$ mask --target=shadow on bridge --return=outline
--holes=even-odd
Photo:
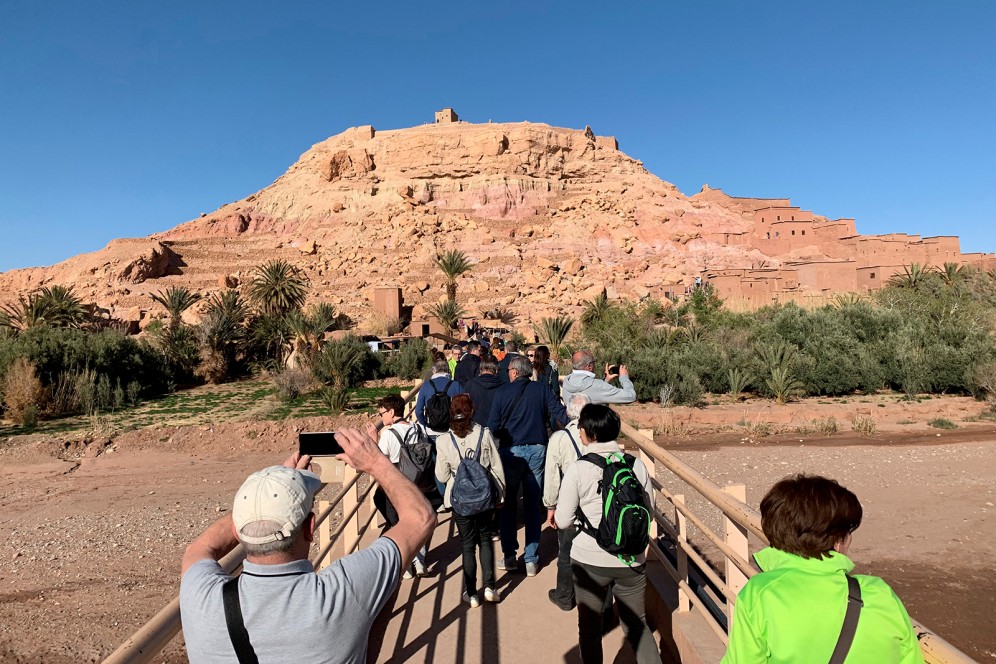
[[[428,558],[429,572],[425,577],[402,581],[398,591],[382,612],[371,634],[369,662],[400,664],[404,662],[490,664],[529,662],[560,662],[580,664],[577,640],[577,612],[563,612],[548,600],[547,593],[556,583],[557,538],[553,530],[544,528],[540,547],[541,569],[537,577],[527,577],[523,571],[498,571],[497,586],[503,597],[499,604],[484,603],[476,609],[462,602],[462,550],[455,524],[450,515],[440,515],[440,521],[431,539]],[[633,654],[617,623],[603,638],[605,660],[621,664],[636,662]],[[663,662],[679,661],[669,653],[675,652],[668,632],[663,649]],[[495,543],[497,560],[501,548]]]

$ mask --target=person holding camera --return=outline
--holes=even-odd
[[[404,476],[379,449],[373,424],[364,429],[341,429],[335,437],[345,452],[337,457],[377,481],[397,509],[398,523],[370,546],[338,560],[316,574],[307,554],[315,535],[314,499],[322,481],[309,470],[310,458],[295,451],[281,466],[272,466],[251,475],[238,490],[231,512],[214,522],[186,548],[181,565],[180,610],[188,658],[193,663],[308,660],[339,664],[362,664],[366,661],[368,636],[374,620],[397,587],[402,570],[407,568],[436,525],[436,516],[422,492]],[[242,574],[233,578],[225,573],[218,561],[241,542],[247,552]]]
[[[573,372],[564,379],[561,390],[561,398],[566,404],[574,394],[585,394],[592,404],[626,404],[636,401],[636,393],[626,365],[605,365],[605,380],[598,379],[595,374],[595,359],[593,354],[586,350],[579,350],[572,355]],[[621,388],[613,386],[610,381],[618,377]]]

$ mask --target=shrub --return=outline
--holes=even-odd
[[[675,386],[670,384],[665,384],[660,387],[659,396],[659,400],[662,407],[666,408],[670,407],[673,403],[675,392]]]
[[[766,383],[773,396],[778,404],[785,404],[790,398],[804,393],[804,388],[803,384],[790,374],[788,367],[781,366],[772,368],[770,378],[767,379]]]
[[[859,435],[867,437],[875,434],[877,429],[876,425],[873,419],[866,416],[856,415],[851,420],[852,426],[852,430]]]
[[[309,373],[301,369],[287,369],[273,375],[272,379],[277,389],[277,397],[283,401],[291,401],[309,390],[313,385],[313,381]]]
[[[839,431],[839,426],[837,420],[832,416],[828,416],[830,417],[813,419],[811,422],[816,431],[826,436],[829,436]]]
[[[387,356],[383,364],[385,373],[393,375],[406,380],[418,379],[422,377],[424,372],[431,365],[431,349],[429,344],[425,339],[415,338],[402,343],[398,351]]]
[[[958,425],[951,421],[947,419],[941,418],[936,418],[929,421],[928,424],[931,427],[942,429],[950,430],[957,429]]]
[[[27,358],[18,358],[12,365],[3,384],[3,404],[7,418],[19,424],[30,427],[36,424],[44,394],[42,384],[36,373],[35,366]]]
[[[321,402],[333,413],[339,413],[345,411],[349,400],[349,395],[347,391],[328,387],[323,387],[320,393]]]
[[[321,351],[312,356],[310,362],[311,371],[316,380],[339,390],[344,390],[359,381],[375,377],[380,365],[380,360],[370,349],[368,345],[357,337],[350,335],[340,339],[328,342]]]

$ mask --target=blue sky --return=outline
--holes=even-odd
[[[58,262],[74,254],[99,249],[114,237],[135,237],[161,231],[269,185],[311,145],[354,125],[370,124],[385,130],[428,122],[436,109],[452,105],[466,121],[534,121],[616,135],[623,150],[689,195],[706,183],[737,196],[791,197],[795,204],[831,217],[854,216],[861,233],[900,232],[961,235],[963,251],[996,251],[996,3],[989,0],[938,2],[639,2],[369,3],[151,2],[139,0],[86,3],[5,0],[0,7],[0,270]]]

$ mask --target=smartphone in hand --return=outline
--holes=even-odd
[[[299,451],[302,456],[307,455],[312,457],[333,456],[344,453],[343,449],[336,439],[335,432],[301,432],[299,435]]]
[[[608,369],[608,371],[609,375],[618,375],[620,371],[620,365],[611,365]]]

